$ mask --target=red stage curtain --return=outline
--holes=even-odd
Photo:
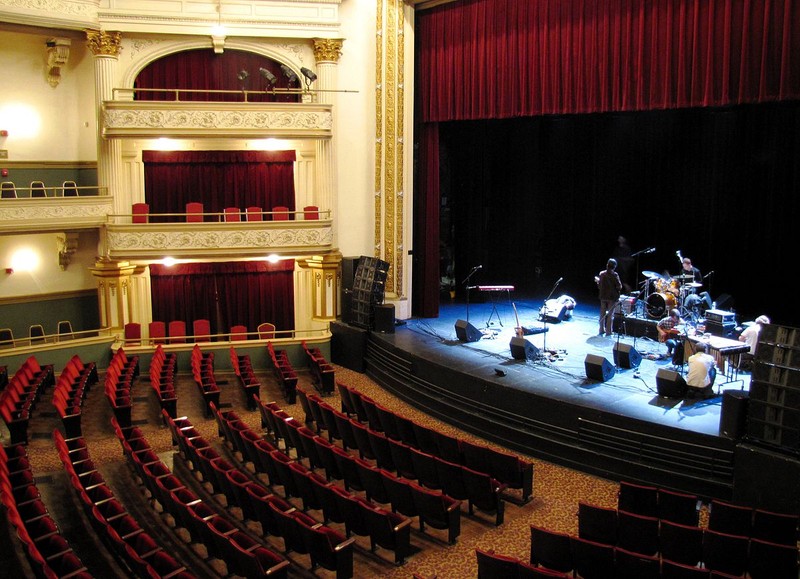
[[[423,122],[559,114],[641,110],[724,105],[800,98],[800,0],[466,0],[420,13],[416,20],[418,88]]]
[[[281,70],[280,63],[262,55],[238,50],[226,50],[221,54],[216,54],[209,49],[195,49],[167,55],[151,63],[138,74],[134,86],[138,89],[181,89],[201,91],[205,89],[238,91],[236,94],[219,94],[198,92],[182,93],[178,100],[185,101],[243,101],[242,89],[250,91],[264,91],[267,87],[266,82],[259,73],[259,69],[264,68],[274,74],[277,80],[275,88],[299,88],[297,81],[290,87],[287,79]],[[247,102],[299,102],[300,94],[282,95],[247,93]],[[175,93],[166,93],[142,91],[135,95],[137,100],[175,100]],[[238,79],[240,71],[246,71],[248,75],[244,81]]]
[[[227,333],[232,325],[245,324],[251,332],[261,323],[267,321],[274,323],[279,331],[294,329],[293,260],[286,260],[275,264],[264,262],[243,262],[182,264],[168,267],[156,264],[150,265],[153,319],[168,322],[172,320],[184,320],[189,328],[195,319],[210,319],[213,333]]]
[[[225,207],[239,207],[243,210],[249,206],[260,206],[267,212],[271,207],[282,205],[295,210],[294,169],[295,151],[143,151],[142,156],[145,167],[145,197],[150,206],[151,215],[161,213],[184,213],[186,203],[194,201],[204,203],[204,212],[222,212]],[[182,221],[178,216],[171,221]]]

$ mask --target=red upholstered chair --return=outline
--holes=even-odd
[[[166,343],[166,324],[162,321],[154,321],[149,323],[149,336],[152,344],[162,344]]]
[[[242,325],[233,325],[230,330],[230,337],[231,341],[237,341],[246,340],[248,331],[246,326]]]
[[[210,322],[208,319],[199,319],[193,321],[193,334],[195,342],[206,342],[211,341],[210,333],[211,335]]]
[[[275,335],[276,326],[274,324],[267,322],[263,322],[257,328],[259,339],[265,340],[263,339],[269,340],[274,339]]]
[[[319,207],[314,205],[304,206],[304,220],[319,220]]]
[[[247,221],[263,221],[263,212],[261,207],[254,206],[246,207],[246,217]]]
[[[241,222],[241,210],[237,207],[225,207],[224,210],[224,222]]]
[[[186,343],[186,326],[184,321],[180,320],[170,321],[168,327],[169,343]]]
[[[131,322],[124,325],[124,334],[126,345],[140,344],[141,340],[141,325],[135,322]]]
[[[149,223],[149,204],[145,203],[134,203],[132,206],[132,223],[138,224],[145,223]]]
[[[203,222],[203,218],[204,208],[202,203],[196,202],[191,202],[186,204],[186,222]]]
[[[272,220],[275,221],[290,220],[289,208],[285,206],[277,206],[273,207],[272,214]]]

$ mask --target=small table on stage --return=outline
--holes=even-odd
[[[477,286],[477,289],[481,292],[489,292],[491,297],[493,307],[487,320],[486,325],[489,326],[494,315],[497,315],[498,323],[503,326],[497,307],[497,297],[500,293],[505,292],[510,303],[510,292],[514,291],[514,285],[486,285],[484,286]]]
[[[684,349],[684,360],[688,360],[688,357],[695,352],[696,344],[703,343],[708,346],[709,354],[715,358],[717,366],[726,379],[724,383],[728,383],[738,381],[738,364],[740,354],[749,351],[749,346],[745,343],[739,341],[717,336],[699,335],[688,336],[687,334]],[[735,360],[731,359],[735,356]]]

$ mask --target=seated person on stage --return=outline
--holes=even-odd
[[[694,285],[685,288],[685,292],[684,305],[687,310],[700,317],[704,315],[705,311],[712,308],[712,300],[708,292],[697,292],[696,289],[701,285]],[[702,284],[703,280],[702,274],[698,268],[693,266],[690,258],[682,258],[682,268],[676,278],[680,280],[682,286],[689,284]]]
[[[683,283],[692,282],[702,283],[702,275],[699,269],[693,266],[691,260],[688,258],[682,258],[682,267],[677,276]]]
[[[696,348],[696,353],[689,357],[688,362],[688,370],[686,381],[688,387],[687,396],[708,397],[713,395],[713,386],[716,375],[716,360],[709,354],[707,345],[703,343],[699,343]]]
[[[682,350],[678,346],[680,341],[676,338],[680,333],[680,325],[684,324],[684,320],[680,317],[680,313],[678,309],[674,308],[670,310],[669,315],[658,322],[656,327],[660,342],[665,343],[667,347],[667,356],[673,357],[673,363],[677,364],[678,352],[681,351],[680,362],[682,364]]]
[[[748,352],[742,354],[739,365],[740,369],[750,369],[753,362],[759,335],[763,325],[771,323],[769,318],[765,315],[761,315],[756,318],[754,322],[744,329],[738,338],[740,342],[745,342],[750,348]]]

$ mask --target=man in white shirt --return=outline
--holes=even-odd
[[[700,342],[696,348],[695,352],[688,360],[688,370],[686,381],[688,388],[687,393],[687,397],[704,397],[713,396],[713,384],[716,376],[715,359],[707,353],[708,349],[706,344]]]
[[[755,321],[743,330],[739,337],[739,341],[744,342],[750,347],[749,351],[741,355],[739,366],[740,369],[747,370],[751,369],[757,347],[759,335],[763,325],[770,324],[770,319],[765,315],[759,315]]]

